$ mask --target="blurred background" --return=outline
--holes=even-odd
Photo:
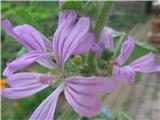
[[[65,100],[63,94],[61,94],[58,103],[56,112],[56,116],[60,116],[56,119],[63,120],[82,120],[106,120],[108,116],[112,113],[117,113],[124,112],[134,120],[160,120],[160,73],[155,73],[151,74],[141,74],[141,80],[134,86],[118,83],[116,90],[112,93],[102,98],[103,100],[102,104],[103,108],[101,113],[97,116],[93,118],[86,118],[78,116],[68,105]],[[136,40],[144,41],[150,43],[155,47],[160,50],[160,1],[150,2],[152,1],[142,2],[126,2],[122,1],[120,2],[116,2],[111,12],[107,25],[112,28],[118,31],[125,32],[134,36]],[[58,16],[58,2],[49,1],[47,2],[35,2],[37,1],[29,2],[10,2],[1,1],[1,15],[2,19],[10,19],[14,26],[24,24],[30,24],[46,36],[51,39],[55,30],[57,26]],[[9,100],[2,97],[2,120],[26,120],[30,115],[36,108],[53,90],[48,88],[32,96],[19,100]],[[11,61],[22,54],[23,50],[21,45],[13,40],[9,35],[8,37],[1,27],[1,46],[2,50],[1,61],[1,70],[3,71],[5,67],[7,62]],[[45,68],[41,67],[37,64],[35,64],[32,66],[27,68],[27,71],[36,72],[45,72]],[[2,75],[1,80],[1,88],[6,87],[6,79]],[[160,62],[160,58],[157,54],[156,62]],[[119,120],[117,117],[115,120]]]

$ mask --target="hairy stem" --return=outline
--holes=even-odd
[[[98,69],[97,71],[98,66],[97,68],[96,54],[97,53],[91,51],[88,53],[88,57],[87,61],[90,73],[91,72],[95,74],[93,75],[98,75]]]
[[[103,1],[102,6],[101,8],[97,19],[95,25],[93,32],[95,33],[97,39],[97,43],[99,41],[103,28],[104,27],[106,22],[107,22],[107,18],[110,12],[113,5],[114,1]]]
[[[93,28],[93,33],[95,34],[97,42],[99,41],[103,28],[104,27],[107,20],[106,20],[108,15],[109,15],[110,12],[113,4],[114,2],[115,1],[110,1],[106,2],[108,1],[103,1],[101,5],[103,5],[99,8],[101,8],[99,12],[98,17],[96,20],[94,30]],[[96,75],[98,75],[98,70],[96,58],[96,53],[90,51],[88,54],[88,62],[87,60],[90,69],[92,72],[93,73]]]

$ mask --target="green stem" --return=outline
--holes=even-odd
[[[111,10],[112,6],[114,2],[115,1],[103,1],[102,6],[99,12],[98,18],[97,18],[93,32],[95,33],[97,39],[97,43],[99,41],[103,28],[104,27],[106,22],[107,22],[107,18]]]
[[[93,75],[98,75],[98,69],[97,71],[98,66],[97,68],[96,54],[97,53],[91,51],[88,53],[88,57],[87,61],[90,73],[91,72],[95,74]]]
[[[98,42],[102,32],[103,28],[104,27],[107,20],[106,20],[108,15],[109,15],[110,12],[113,4],[115,2],[113,1],[108,1],[110,2],[104,1],[103,1],[101,5],[102,5],[100,10],[99,13],[98,17],[95,23],[95,28],[94,26],[93,33],[95,34],[97,41]],[[87,62],[91,72],[95,74],[96,75],[98,75],[98,70],[96,58],[96,53],[90,51],[88,55],[88,60]]]

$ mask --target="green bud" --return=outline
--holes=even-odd
[[[72,58],[72,62],[76,65],[78,65],[78,66],[82,64],[82,57],[80,55],[76,55]]]
[[[113,56],[113,52],[109,51],[111,50],[105,48],[102,53],[102,57],[101,57],[104,61],[108,61],[111,60],[112,56]]]

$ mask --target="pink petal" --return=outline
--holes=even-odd
[[[26,97],[34,94],[42,90],[47,87],[48,87],[48,85],[36,84],[33,85],[22,87],[6,88],[3,88],[1,92],[2,92],[2,96],[3,96],[9,99],[18,99]]]
[[[62,57],[62,64],[64,64],[64,63],[69,57],[73,52],[78,45],[79,45],[82,40],[82,39],[87,32],[88,32],[90,25],[90,21],[88,17],[81,17],[75,26],[72,31],[68,36],[66,40],[64,42],[65,46],[60,49],[63,49],[62,53],[60,54],[62,54],[61,59]]]
[[[80,92],[75,90],[75,89],[70,88],[67,86],[64,91],[65,95],[66,98],[69,104],[73,107],[76,112],[83,116],[85,116],[89,117],[94,116],[100,112],[100,106],[99,102],[96,97],[96,95],[88,94],[80,93]]]
[[[65,95],[66,98],[68,102],[74,109],[74,110],[82,116],[86,116],[89,117],[94,116],[100,112],[100,106],[99,102],[96,97],[96,95],[90,94],[79,93],[79,92],[71,88],[67,87],[66,87],[64,91]]]
[[[44,50],[46,49],[44,43],[44,42],[39,32],[31,26],[29,25],[22,25],[18,26],[13,29],[13,32],[19,36],[21,36],[23,39],[25,44],[22,45],[26,46],[29,50]]]
[[[50,51],[52,51],[52,42],[45,36],[41,33],[39,31],[39,33],[41,36],[43,40],[45,47]]]
[[[41,35],[43,34],[39,32],[36,29],[29,25],[21,25],[13,28],[9,20],[5,20],[3,21],[2,22],[2,26],[7,33],[8,34],[16,40],[22,44],[30,50],[45,50],[46,48],[45,43],[44,45],[45,40],[44,42],[43,39]]]
[[[16,40],[26,47],[29,51],[37,50],[41,50],[46,51],[46,49],[51,50],[52,50],[52,45],[50,41],[41,33],[36,30],[36,29],[29,25],[21,25],[13,28],[9,20],[6,20],[2,21],[2,26],[7,33],[8,34],[14,38]],[[55,68],[55,64],[50,60],[46,57],[40,58],[38,62],[43,65],[47,67],[52,68],[52,69]]]
[[[14,88],[3,88],[1,92],[2,92],[2,96],[3,96],[9,99],[17,99],[26,97],[38,92],[49,86],[50,85],[46,85],[38,83],[36,79],[40,74],[32,73],[21,73],[13,75],[13,80],[11,80],[12,76],[11,75],[8,79],[8,83]]]
[[[25,47],[28,47],[29,50],[42,50],[46,51],[48,50],[52,51],[52,44],[43,34],[39,32],[31,26],[29,25],[20,25],[22,26],[18,26],[13,29],[14,30],[16,34],[20,36],[21,35],[24,39],[26,43],[30,46],[32,46],[32,48],[31,48],[27,46]],[[56,66],[51,60],[46,57],[43,57],[39,59],[38,62],[39,63],[44,66],[52,69],[55,68],[56,68]]]
[[[113,51],[113,41],[112,32],[106,27],[104,27],[101,38],[99,44],[101,45],[102,43],[102,49],[104,45],[105,48],[105,46],[111,51]]]
[[[81,54],[85,52],[89,51],[95,42],[96,40],[94,39],[96,39],[94,35],[95,34],[89,33],[87,33],[82,39],[82,40],[79,44],[75,49],[73,53],[74,54]]]
[[[44,56],[46,56],[50,55],[44,52],[38,51],[33,51],[31,52],[30,52],[18,58],[10,63],[8,63],[6,68],[5,69],[3,73],[4,76],[8,76],[15,72],[28,66],[34,62],[38,59]]]
[[[23,87],[35,84],[37,84],[37,79],[36,78],[41,75],[43,74],[37,73],[27,73],[23,72],[25,73],[17,73],[12,75],[7,78],[7,83],[12,87]]]
[[[115,82],[113,80],[106,77],[88,77],[77,76],[73,77],[70,77],[65,80],[70,84],[67,85],[77,89],[82,92],[96,93],[99,92],[105,92],[109,93],[112,92],[115,87]]]
[[[72,10],[66,10],[64,11],[60,11],[59,14],[59,19],[58,23],[59,25],[65,21],[65,20],[74,16],[78,16],[77,15],[76,11]],[[63,4],[62,0],[61,3],[60,1],[61,5]]]
[[[100,58],[101,58],[102,53],[103,49],[102,48],[99,44],[95,43],[93,43],[93,45],[91,49],[92,51],[96,52],[97,57]]]
[[[78,16],[74,15],[68,18],[63,22],[61,22],[63,23],[59,25],[54,35],[53,40],[53,51],[55,52],[55,56],[56,58],[57,64],[61,65],[62,61],[61,57],[62,55],[62,49],[63,49],[62,47],[64,46],[64,42],[66,39],[66,38],[71,31],[75,23],[76,19],[76,17]]]
[[[44,100],[34,112],[31,116],[29,120],[53,120],[54,115],[55,111],[58,98],[59,95],[62,90],[64,85],[62,84],[48,97],[46,97],[48,98]]]
[[[121,51],[120,55],[118,56],[117,61],[120,65],[124,64],[125,62],[130,56],[134,48],[134,42],[133,38],[129,36],[127,41],[126,41],[122,44]]]
[[[116,80],[120,80],[124,82],[133,84],[135,81],[135,73],[132,68],[127,66],[125,67],[119,68],[121,67],[115,66],[113,68],[112,78]]]
[[[2,26],[4,30],[5,30],[7,34],[11,36],[16,40],[22,44],[25,44],[25,42],[23,38],[15,33],[13,30],[13,28],[10,21],[8,20],[3,20],[2,22]]]
[[[74,108],[76,112],[83,116],[92,117],[90,116],[95,116],[100,110],[100,106],[98,101],[96,95],[98,92],[111,92],[115,87],[115,82],[110,79],[103,77],[86,77],[76,76],[74,77],[70,77],[65,79],[66,83],[64,91],[65,95],[66,98],[69,104]]]
[[[131,63],[130,64],[129,66],[133,68],[135,71],[147,73],[157,72],[160,71],[160,65],[154,65],[154,63],[155,57],[153,53],[150,53],[137,59]]]
[[[47,67],[51,69],[58,69],[57,65],[50,59],[48,57],[44,56],[40,58],[36,61],[43,66]]]

